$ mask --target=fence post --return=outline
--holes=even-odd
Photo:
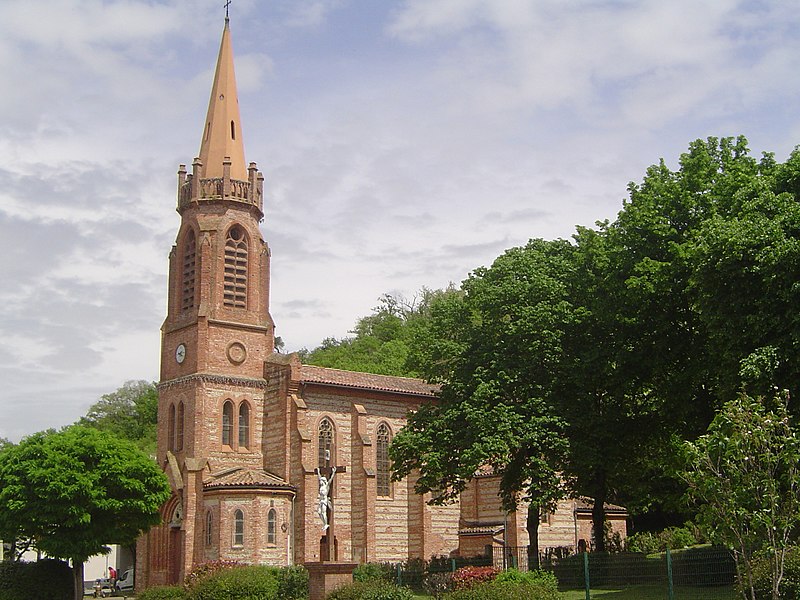
[[[591,600],[590,592],[590,588],[589,565],[588,552],[584,550],[583,556],[584,568],[585,590],[585,600]]]
[[[666,549],[666,560],[668,583],[668,596],[669,600],[674,600],[673,578],[672,565],[671,552],[668,546]]]
[[[397,566],[397,584],[398,586],[402,586],[402,568],[400,563],[398,563]]]

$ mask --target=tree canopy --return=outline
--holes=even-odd
[[[316,349],[301,352],[301,358],[308,364],[346,370],[388,375],[416,377],[421,374],[408,361],[412,335],[419,322],[426,320],[431,302],[438,297],[454,292],[452,288],[445,290],[431,290],[424,288],[411,299],[398,295],[384,294],[370,315],[360,318],[351,332],[352,336],[341,339],[327,338]]]
[[[426,296],[412,310],[388,294],[370,316],[360,319],[350,339],[328,340],[307,356],[310,363],[347,369],[422,377],[442,385],[439,402],[421,407],[393,441],[391,451],[397,478],[418,469],[417,491],[433,492],[435,502],[455,497],[478,471],[489,467],[502,476],[502,492],[507,508],[525,496],[544,507],[563,492],[593,498],[594,547],[603,550],[604,503],[625,504],[633,513],[686,511],[682,499],[687,482],[678,476],[682,442],[702,436],[720,408],[744,392],[763,396],[775,387],[790,390],[790,411],[800,414],[800,312],[800,148],[781,164],[768,152],[757,160],[751,156],[745,138],[711,138],[693,141],[672,170],[663,159],[647,169],[641,182],[628,184],[628,196],[615,220],[577,229],[571,240],[531,240],[526,246],[507,250],[489,267],[476,268],[459,288]]]
[[[150,455],[155,455],[156,443],[156,429],[158,406],[158,393],[154,383],[142,380],[126,382],[116,391],[101,396],[100,400],[92,405],[86,415],[79,420],[78,424],[87,426],[110,433],[120,438],[131,441],[140,449]]]
[[[755,600],[753,564],[758,552],[768,558],[771,567],[772,599],[779,600],[786,556],[800,519],[800,436],[791,421],[785,396],[755,399],[743,394],[723,406],[703,436],[685,444],[685,470],[682,474],[689,486],[689,496],[699,507],[698,521],[710,539],[724,543],[734,550],[740,581],[748,599]]]
[[[572,267],[573,248],[568,242],[533,240],[526,247],[511,249],[498,258],[491,267],[478,269],[462,284],[462,293],[440,298],[432,304],[430,318],[416,330],[412,364],[443,385],[438,403],[425,406],[409,416],[408,424],[395,438],[390,449],[397,479],[419,469],[417,492],[433,492],[437,501],[446,501],[457,496],[480,469],[489,467],[502,478],[501,491],[505,506],[512,510],[523,497],[535,507],[528,517],[532,543],[536,542],[540,507],[550,507],[562,492],[557,468],[563,464],[564,424],[554,410],[553,384],[562,365],[564,330],[576,317],[564,276]]]
[[[504,475],[503,486],[507,501],[519,491],[521,479],[505,479],[511,467],[535,481],[545,456],[551,469],[559,468],[571,493],[594,498],[594,530],[602,533],[605,501],[622,503],[637,511],[676,506],[684,488],[674,471],[681,440],[701,436],[719,408],[742,389],[761,394],[773,384],[796,392],[800,366],[797,353],[800,264],[800,152],[795,151],[784,165],[766,153],[759,162],[750,156],[745,138],[697,139],[680,158],[677,171],[662,162],[649,168],[640,184],[629,184],[629,197],[615,221],[577,230],[572,242],[532,240],[527,246],[506,251],[490,268],[477,268],[461,286],[461,294],[432,302],[425,325],[415,330],[408,361],[419,374],[443,384],[440,403],[422,408],[393,442],[392,453],[398,476],[420,469],[419,491],[439,490],[443,499],[460,491],[482,461]],[[529,438],[535,430],[541,442],[563,435],[569,447],[537,447]],[[603,549],[603,534],[595,533],[595,547]]]
[[[159,508],[169,498],[170,490],[165,476],[151,458],[140,452],[132,443],[95,429],[75,425],[59,431],[51,430],[34,434],[0,452],[0,539],[30,538],[36,547],[52,557],[71,559],[75,573],[76,599],[82,597],[83,563],[88,557],[106,551],[107,544],[130,544],[144,531],[159,522]]]

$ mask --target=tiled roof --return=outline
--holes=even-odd
[[[301,365],[301,381],[303,382],[344,387],[375,390],[412,395],[433,397],[439,389],[437,385],[427,383],[421,379],[373,374],[340,370],[310,365]]]
[[[287,488],[292,487],[280,478],[267,472],[262,469],[239,467],[241,468],[228,469],[212,475],[204,480],[204,488],[237,487]]]

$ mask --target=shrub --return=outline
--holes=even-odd
[[[308,598],[309,588],[309,578],[307,570],[301,566],[292,566],[288,567],[280,568],[278,572],[278,598],[281,600],[300,600]]]
[[[500,582],[492,581],[475,585],[474,587],[455,591],[445,596],[446,600],[557,600],[561,597],[558,590],[546,585],[513,581]]]
[[[651,532],[638,532],[626,538],[626,547],[628,551],[642,553],[646,555],[657,553],[661,550],[661,542],[658,536]]]
[[[454,587],[453,578],[451,573],[440,572],[438,573],[430,573],[425,576],[423,583],[424,590],[430,595],[437,599],[442,598],[445,593],[452,591]]]
[[[371,581],[376,580],[388,582],[394,582],[395,570],[391,564],[387,563],[364,563],[359,565],[353,572],[353,581]]]
[[[555,575],[551,572],[539,570],[524,572],[514,569],[509,569],[499,573],[495,579],[496,584],[504,583],[525,584],[531,586],[537,586],[543,590],[558,591],[558,581]]]
[[[628,551],[639,552],[646,554],[651,554],[659,552],[663,552],[668,548],[675,550],[690,547],[696,545],[702,541],[699,536],[694,526],[690,523],[686,523],[683,527],[669,527],[658,533],[646,532],[639,532],[628,537],[625,544]]]
[[[455,589],[458,590],[471,588],[480,583],[491,581],[497,576],[498,570],[493,567],[480,567],[468,566],[456,570],[452,577]]]
[[[212,575],[198,579],[188,593],[188,597],[192,600],[270,600],[278,598],[279,580],[279,568],[267,566],[243,566],[235,568],[224,569]]]
[[[70,567],[63,561],[52,559],[44,559],[36,562],[26,562],[6,561],[0,562],[0,600],[32,600],[43,598],[50,600],[72,600],[74,595],[73,586],[73,576]]]
[[[687,548],[696,545],[698,541],[693,532],[689,529],[685,527],[675,527],[664,530],[664,545],[672,549],[678,549]]]
[[[327,600],[413,600],[413,593],[407,588],[399,587],[394,584],[379,580],[372,580],[370,581],[361,581],[346,585],[328,594]]]
[[[149,588],[136,595],[136,600],[186,600],[186,592],[182,586],[160,586]]]
[[[233,560],[226,560],[223,559],[219,560],[211,561],[195,566],[189,574],[187,574],[184,580],[184,586],[187,590],[193,588],[198,582],[215,574],[223,570],[244,566],[243,564]]]
[[[787,553],[784,565],[784,574],[779,588],[780,600],[794,600],[800,597],[800,547],[793,547]],[[753,570],[754,586],[757,600],[771,600],[772,576],[770,562],[766,556],[761,556],[754,561]]]

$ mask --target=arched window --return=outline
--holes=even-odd
[[[382,423],[377,427],[376,442],[376,484],[378,496],[391,496],[391,483],[390,481],[391,467],[388,450],[390,441],[390,430],[387,424]]]
[[[231,446],[233,441],[232,439],[233,427],[233,403],[229,400],[224,403],[222,415],[222,444],[224,445]]]
[[[333,438],[334,430],[332,422],[328,418],[324,418],[319,424],[318,437],[318,465],[320,468],[329,467],[333,464],[334,458]]]
[[[225,307],[246,308],[248,259],[248,246],[246,233],[240,225],[234,225],[229,230],[226,239],[224,257],[224,295],[223,299]]]
[[[169,450],[175,450],[175,437],[176,415],[176,409],[174,404],[170,404],[169,408],[168,425],[168,436],[167,445]]]
[[[268,513],[267,522],[267,544],[276,544],[276,513],[275,509],[270,509]]]
[[[208,510],[206,517],[206,532],[205,530],[206,538],[206,545],[211,546],[213,542],[213,518],[212,511]]]
[[[238,421],[238,443],[241,448],[249,448],[249,406],[247,402],[242,402],[239,408]]]
[[[178,405],[177,414],[176,430],[176,434],[175,445],[176,451],[182,451],[184,442],[184,403],[180,402]]]
[[[196,240],[194,231],[189,228],[184,243],[182,270],[182,290],[181,294],[182,302],[181,306],[183,310],[189,309],[195,306],[195,283],[196,261]]]
[[[244,546],[244,515],[242,510],[238,509],[234,513],[234,523],[233,546]]]

